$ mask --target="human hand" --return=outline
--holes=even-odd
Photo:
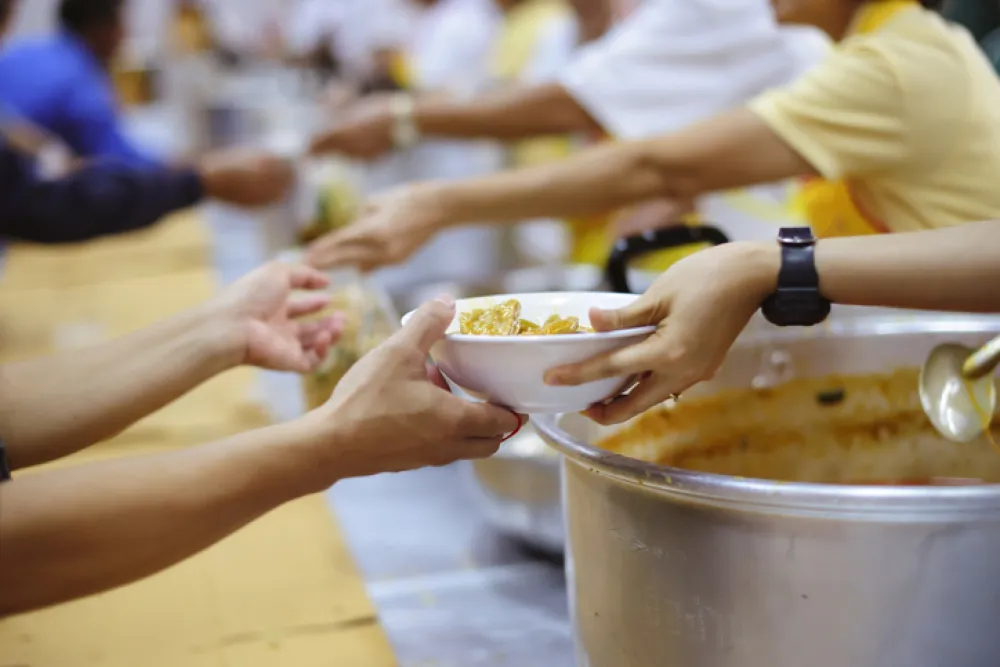
[[[393,130],[394,121],[391,111],[388,95],[372,95],[360,100],[347,109],[343,119],[315,137],[311,142],[309,151],[311,155],[338,153],[365,160],[373,160],[391,151],[394,147]]]
[[[552,369],[546,375],[546,382],[553,385],[577,385],[605,378],[635,376],[639,380],[629,393],[588,409],[588,416],[603,425],[623,422],[711,377],[721,364],[734,341],[767,296],[775,290],[780,263],[779,249],[776,244],[732,243],[701,251],[676,263],[657,279],[647,292],[627,307],[611,311],[592,310],[591,325],[600,332],[656,324],[657,331],[643,342],[575,364]]]
[[[428,368],[426,362],[431,346],[442,337],[456,314],[454,300],[442,297],[424,305],[405,326],[388,341],[363,357],[340,381],[328,403],[306,417],[312,432],[328,433],[336,448],[334,465],[341,477],[401,471],[423,467],[445,465],[458,460],[488,457],[494,453],[505,438],[519,429],[525,419],[504,408],[469,401],[450,394],[436,369]]]
[[[318,293],[293,299],[293,290],[321,290],[329,281],[324,274],[305,266],[293,266],[272,262],[253,271],[234,283],[209,304],[210,317],[233,333],[230,337],[239,356],[237,363],[269,369],[305,373],[314,371],[325,357],[329,348],[339,337],[344,321],[342,314],[305,322],[299,318],[317,313],[329,304],[329,295]]]
[[[212,152],[202,158],[197,168],[207,195],[225,202],[241,206],[256,207],[274,203],[286,195],[294,182],[294,171],[289,161],[261,151],[246,149],[237,149]]]
[[[444,219],[429,186],[403,186],[370,201],[357,219],[346,227],[323,236],[310,245],[306,253],[306,260],[310,265],[320,268],[350,265],[365,271],[403,262],[427,242],[443,225]]]

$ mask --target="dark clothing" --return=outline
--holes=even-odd
[[[33,159],[18,152],[0,137],[0,237],[47,244],[71,243],[130,231],[150,226],[169,213],[192,206],[201,200],[204,194],[199,176],[192,170],[133,166],[111,159],[95,160],[59,179],[43,180],[37,176]]]
[[[1000,3],[996,0],[949,0],[944,5],[942,13],[947,18],[963,26],[970,31],[977,40],[996,69],[1000,74]]]

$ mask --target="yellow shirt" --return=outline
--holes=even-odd
[[[765,93],[752,102],[749,107],[828,181],[843,180],[856,208],[877,228],[883,226],[889,231],[905,231],[941,227],[1000,216],[1000,81],[969,33],[913,3],[881,0],[862,7],[850,34],[826,61],[790,86]],[[892,13],[874,29],[862,29],[880,13]]]

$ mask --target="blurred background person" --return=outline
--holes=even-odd
[[[52,139],[50,134],[8,110],[0,120],[0,238],[44,243],[69,243],[140,229],[155,223],[171,212],[195,205],[207,196],[243,205],[262,205],[282,196],[289,186],[291,175],[285,162],[254,152],[228,152],[209,155],[195,166],[137,166],[126,161],[104,159],[62,166],[58,174],[46,169],[45,156]],[[14,0],[0,0],[0,37],[8,26],[18,3]]]
[[[125,40],[125,0],[61,0],[58,9],[59,29],[53,34],[15,40],[0,53],[0,99],[25,119],[58,136],[80,157],[112,157],[140,166],[160,166],[160,160],[138,147],[126,137],[121,124],[115,91],[110,74],[111,67]]]
[[[489,58],[502,24],[502,14],[492,0],[408,0],[410,7],[405,17],[406,25],[398,50],[378,50],[379,41],[369,42],[369,48],[379,70],[389,72],[393,88],[416,97],[467,97],[489,84]],[[460,178],[467,174],[488,174],[500,166],[502,157],[496,146],[483,142],[442,141],[408,142],[403,139],[396,153],[385,152],[384,159],[365,166],[365,191],[372,194],[411,180],[446,180]],[[406,264],[381,273],[377,280],[390,290],[420,282],[453,279],[472,279],[492,275],[497,269],[498,233],[490,227],[473,225],[441,236]],[[376,93],[334,112],[337,117],[348,119],[405,102],[409,98],[391,93]],[[361,24],[363,29],[370,25],[371,17]]]
[[[794,82],[764,92],[744,106],[651,139],[595,148],[566,161],[463,182],[414,186],[382,201],[353,227],[319,241],[312,254],[316,263],[373,266],[402,259],[433,236],[436,231],[487,215],[511,223],[530,215],[594,214],[660,196],[680,210],[693,198],[717,191],[792,178],[810,178],[799,205],[818,236],[862,235],[950,226],[1000,216],[1000,193],[994,186],[1000,176],[1000,81],[969,33],[913,0],[774,0],[775,9],[781,22],[817,26],[840,43],[830,56]],[[731,14],[731,3],[714,4],[720,19]]]
[[[721,6],[710,0],[646,0],[612,31],[582,48],[568,62],[549,71],[551,76],[525,80],[471,100],[420,98],[402,114],[393,115],[386,106],[343,119],[315,139],[312,148],[318,152],[333,151],[368,157],[393,149],[397,126],[410,124],[422,137],[487,138],[511,142],[558,133],[631,140],[677,129],[740,104],[767,89],[790,82],[816,64],[827,52],[830,41],[815,28],[779,27],[766,0],[742,0]],[[775,210],[779,221],[795,217],[782,207],[788,186],[755,189],[754,193],[766,202],[776,202],[762,213],[744,211],[725,197],[703,197],[696,203],[706,218],[736,238],[761,238],[773,235]],[[603,265],[619,232],[604,213],[571,220],[570,261]],[[674,201],[670,205],[655,203],[636,213],[638,220],[622,221],[622,231],[649,219],[659,224],[697,221],[681,215],[691,210],[693,202],[686,202],[681,210]],[[607,23],[607,5],[580,0],[574,4],[578,17],[589,17],[592,25]],[[644,265],[659,270],[685,253],[669,252]],[[322,266],[337,261],[337,253],[327,256],[319,243],[313,256]],[[346,230],[343,239],[358,231]]]

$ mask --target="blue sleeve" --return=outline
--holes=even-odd
[[[139,167],[112,160],[100,160],[87,164],[63,178],[46,181],[36,177],[32,161],[0,141],[0,236],[25,241],[48,244],[71,243],[130,231],[150,226],[169,213],[193,206],[204,196],[200,177],[193,170],[175,170],[157,167]]]
[[[107,82],[96,78],[85,77],[85,79],[72,86],[62,109],[62,123],[67,142],[82,157],[107,157],[114,158],[132,165],[146,167],[164,167],[162,162],[138,148],[124,135],[116,106],[114,94]]]

